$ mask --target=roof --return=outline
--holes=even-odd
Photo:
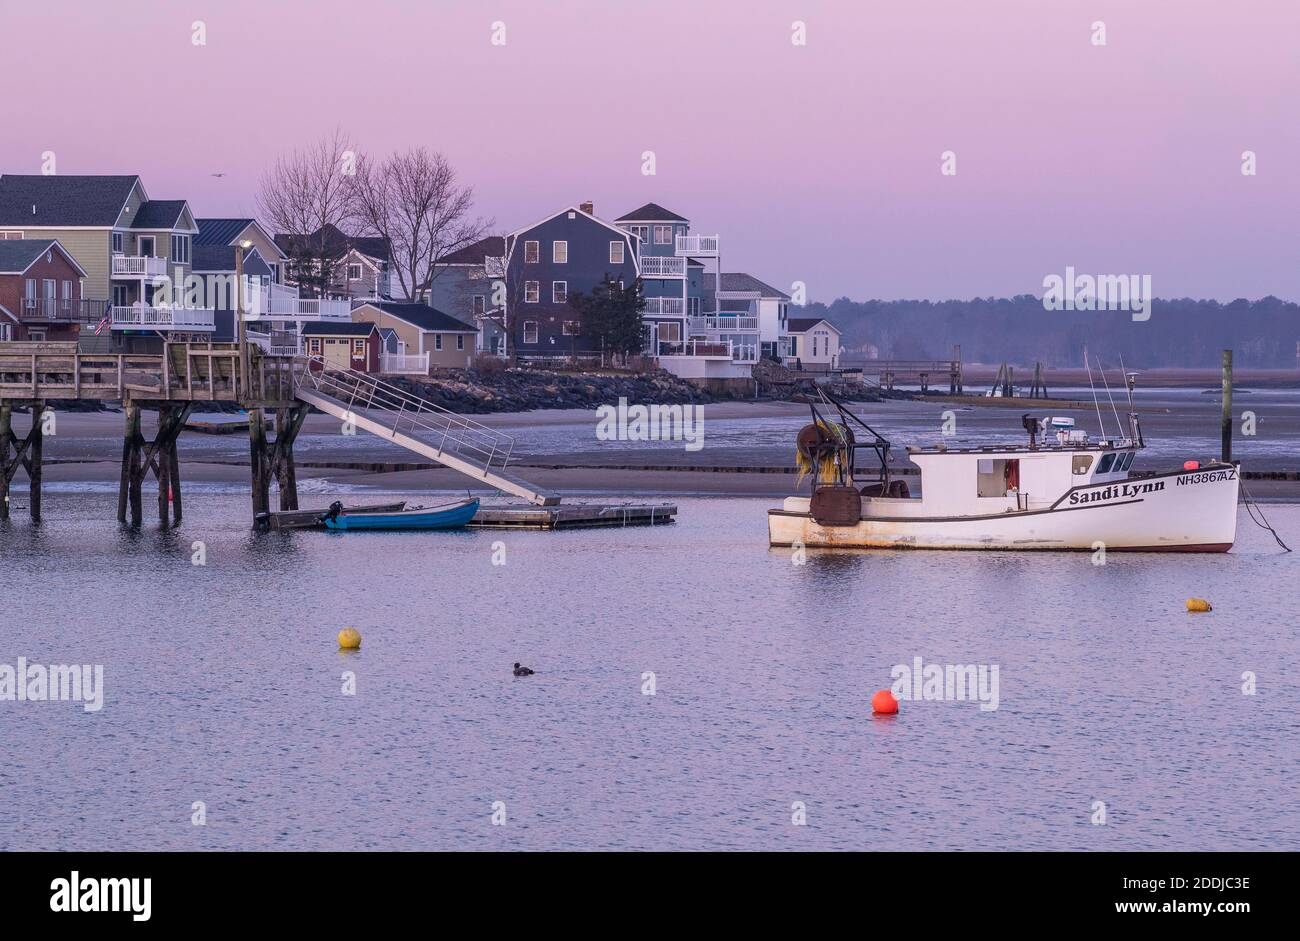
[[[657,221],[688,222],[686,218],[670,211],[652,201],[616,219],[615,222],[653,222]]]
[[[198,272],[232,272],[236,270],[234,245],[193,245],[191,270]],[[266,275],[271,274],[271,269],[256,249],[252,249],[245,254],[245,274]]]
[[[0,240],[0,274],[22,274],[46,252],[57,241],[50,239],[23,239],[21,240]]]
[[[186,206],[186,202],[182,200],[148,200],[140,206],[130,227],[134,229],[170,229],[175,227]]]
[[[505,238],[501,236],[488,236],[461,249],[440,258],[438,263],[449,265],[482,265],[487,257],[498,258],[505,257]]]
[[[315,322],[303,322],[301,329],[302,335],[325,335],[367,337],[377,329],[375,324],[366,322],[317,321]]]
[[[195,220],[199,231],[193,239],[194,246],[209,245],[230,246],[241,232],[256,221],[251,218],[204,218]]]
[[[813,328],[818,324],[825,323],[837,332],[840,332],[838,327],[824,318],[787,318],[787,332],[794,333],[802,333]]]
[[[135,175],[107,176],[18,175],[0,174],[0,224],[10,225],[111,227],[115,224],[139,178]]]
[[[727,291],[738,291],[757,292],[763,297],[769,297],[790,300],[789,295],[746,273],[736,272],[732,273],[724,272],[722,276],[722,290]],[[715,289],[715,275],[711,273],[705,273],[701,287],[704,293],[713,293]]]
[[[392,316],[412,324],[425,331],[478,333],[477,328],[452,316],[425,304],[384,301],[369,301],[354,310],[360,310],[367,306],[376,308]]]
[[[52,248],[56,248],[84,278],[87,274],[77,261],[56,239],[21,239],[19,240],[0,240],[0,274],[22,274]]]
[[[281,233],[274,236],[275,243],[285,254],[290,254],[294,245],[305,239],[311,240],[309,244],[315,247],[316,239],[323,238],[326,249],[331,255],[342,255],[351,250],[355,250],[370,257],[386,261],[390,258],[390,253],[387,241],[381,237],[367,236],[349,236],[330,223],[319,228],[309,236]]]

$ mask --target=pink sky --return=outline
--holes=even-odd
[[[55,151],[59,173],[141,173],[153,198],[188,198],[198,215],[252,214],[259,176],[276,154],[343,126],[366,151],[424,145],[444,151],[477,190],[480,209],[508,230],[587,197],[609,219],[652,199],[690,218],[695,232],[722,235],[724,267],[749,272],[782,288],[802,279],[811,300],[1040,294],[1043,276],[1065,271],[1151,274],[1157,296],[1300,298],[1300,70],[1294,45],[1300,22],[1297,0],[898,0],[894,2],[799,0],[449,2],[445,0],[260,0],[122,0],[69,3],[0,3],[8,79],[1,102],[0,171],[39,173],[42,151]],[[1258,176],[1240,174],[1242,151],[1257,152]],[[957,177],[938,172],[944,150],[957,152]],[[1106,22],[1107,46],[1091,45],[1091,22]],[[657,176],[641,175],[643,150],[656,151]],[[794,20],[807,23],[807,47],[789,41]],[[193,21],[206,23],[207,46],[191,44]],[[507,45],[490,44],[492,23],[506,23]]]

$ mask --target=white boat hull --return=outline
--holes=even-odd
[[[1103,545],[1108,551],[1169,551],[1225,552],[1235,541],[1240,470],[1236,466],[1211,467],[1073,488],[1049,507],[979,516],[928,517],[891,513],[891,507],[906,502],[863,498],[863,519],[853,525],[823,525],[810,516],[807,497],[789,497],[782,509],[769,511],[769,539],[772,546],[1018,550],[1095,550]]]

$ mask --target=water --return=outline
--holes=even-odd
[[[1300,849],[1300,796],[1296,789],[1300,660],[1293,599],[1300,563],[1242,517],[1238,548],[1226,556],[1118,555],[1095,567],[1086,555],[903,552],[811,553],[804,567],[765,545],[765,501],[680,499],[680,522],[655,529],[421,534],[249,533],[245,492],[192,494],[181,531],[125,533],[112,521],[113,499],[101,493],[51,493],[39,528],[20,518],[0,528],[7,589],[0,631],[0,662],[103,663],[107,702],[98,714],[71,703],[0,703],[0,849],[647,849]],[[984,712],[971,702],[904,702],[898,718],[871,718],[869,698],[916,655],[930,662],[999,665],[1000,708]],[[1266,508],[1290,544],[1300,546],[1300,506]],[[346,625],[363,632],[361,652],[340,653],[333,638]],[[1191,594],[1212,599],[1213,614],[1187,615],[1182,603]],[[1258,696],[1241,695],[1242,671],[1258,674]],[[791,825],[791,802],[806,802],[807,827]],[[191,565],[192,541],[206,542],[207,566]],[[1095,800],[1107,803],[1107,825],[1090,825]],[[341,695],[343,671],[356,673],[357,695]],[[191,825],[194,801],[206,803],[207,826]],[[506,827],[491,825],[493,802],[505,802]],[[539,671],[525,680],[510,675],[516,659]],[[658,694],[642,695],[643,673],[654,672]],[[491,565],[496,541],[506,545],[506,565]]]

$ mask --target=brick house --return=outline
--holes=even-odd
[[[76,340],[84,324],[93,330],[106,310],[106,303],[83,303],[81,293],[82,280],[87,273],[56,239],[0,239],[0,340]]]

